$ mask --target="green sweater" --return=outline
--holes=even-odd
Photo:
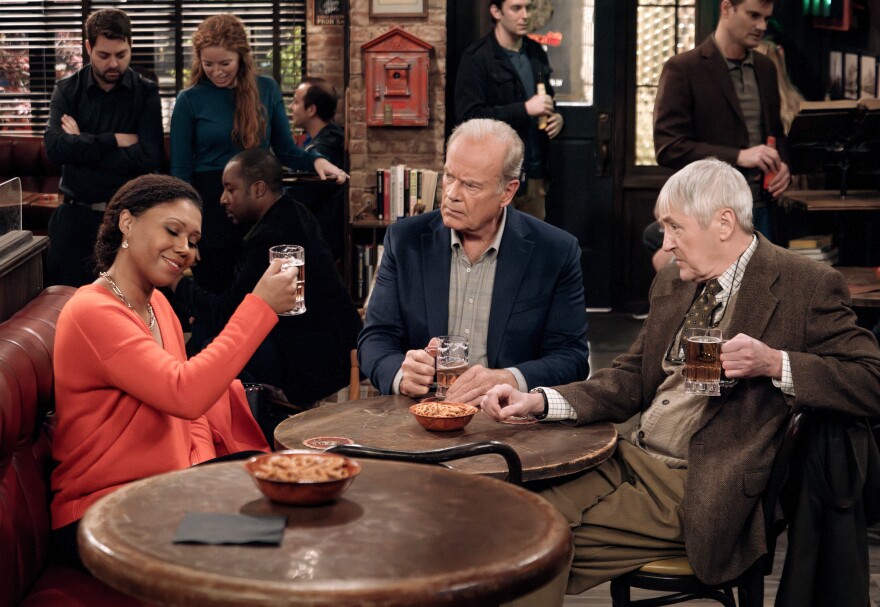
[[[234,89],[229,88],[219,88],[207,79],[194,86],[184,90],[178,95],[171,121],[171,174],[191,183],[194,173],[212,171],[222,171],[229,160],[243,149],[231,139],[235,103]],[[295,171],[312,171],[315,160],[321,155],[301,150],[294,144],[279,85],[272,79],[264,76],[257,76],[259,96],[267,123],[267,133],[259,145],[266,150],[270,148],[284,165]]]

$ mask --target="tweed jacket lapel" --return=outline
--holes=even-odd
[[[772,245],[759,234],[757,247],[744,273],[738,296],[739,301],[749,301],[749,306],[739,306],[734,310],[728,330],[727,339],[741,333],[762,341],[771,318],[780,301],[772,289],[779,277],[779,270]]]
[[[534,242],[528,239],[530,231],[518,212],[508,207],[506,223],[497,260],[487,338],[487,357],[490,367],[494,366],[498,358],[504,335],[516,299],[529,297],[529,290],[521,283],[533,252]]]
[[[449,281],[451,258],[450,249],[451,245],[450,230],[444,226],[440,213],[429,223],[429,230],[421,234],[421,271],[427,318],[428,336],[444,335],[448,332],[449,296]]]
[[[698,285],[690,282],[684,283],[678,276],[678,268],[670,267],[663,271],[675,274],[673,279],[659,283],[654,287],[667,291],[656,294],[651,301],[651,311],[644,327],[645,337],[643,375],[643,402],[650,403],[657,388],[667,376],[662,367],[665,356],[682,325],[685,316],[695,296]]]

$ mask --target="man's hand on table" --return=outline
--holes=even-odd
[[[516,379],[511,372],[504,369],[488,369],[480,365],[474,365],[459,377],[447,391],[446,401],[468,404],[478,406],[482,399],[493,386],[504,384],[514,388],[518,386]]]
[[[524,393],[506,384],[500,384],[490,389],[481,401],[482,412],[492,420],[501,421],[511,416],[540,415],[544,409],[544,397],[539,393]]]

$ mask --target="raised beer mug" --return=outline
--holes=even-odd
[[[291,265],[299,267],[296,279],[296,291],[294,308],[288,311],[278,314],[281,316],[291,316],[305,313],[306,309],[304,296],[305,280],[305,264],[304,247],[297,245],[278,245],[270,248],[269,253],[270,264],[273,259],[283,259],[282,271],[288,269]]]
[[[684,375],[685,381],[685,392],[689,394],[707,396],[720,396],[720,388],[721,364],[720,358],[722,341],[722,330],[715,328],[685,328],[683,338],[685,357]]]

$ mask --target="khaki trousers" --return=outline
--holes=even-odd
[[[543,221],[546,215],[545,208],[546,191],[545,186],[545,180],[542,178],[529,178],[526,182],[526,193],[513,198],[513,206],[518,210],[533,216]]]
[[[619,440],[616,454],[596,468],[539,491],[540,495],[555,505],[569,522],[574,534],[574,553],[571,568],[539,590],[509,604],[515,606],[561,606],[565,593],[576,594],[624,574],[652,561],[685,556],[682,502],[687,470],[672,469],[624,440]]]

